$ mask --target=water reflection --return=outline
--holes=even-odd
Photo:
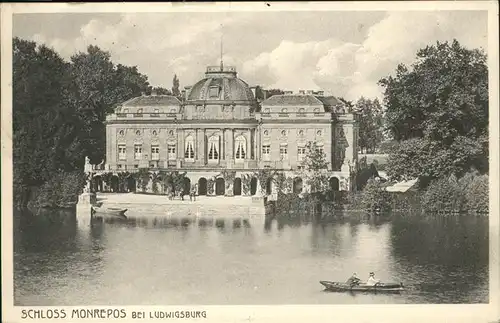
[[[466,217],[419,217],[365,218],[351,214],[325,218],[310,218],[297,213],[269,217],[264,221],[205,218],[195,220],[191,217],[168,218],[157,216],[145,216],[123,220],[104,220],[87,227],[78,226],[73,212],[46,211],[36,214],[16,214],[14,224],[14,255],[15,303],[27,305],[61,305],[104,304],[119,305],[142,304],[283,304],[298,303],[475,303],[488,301],[488,218]],[[318,280],[344,281],[353,271],[363,277],[374,270],[379,278],[385,281],[403,281],[409,290],[399,295],[376,295],[333,293],[323,293]]]

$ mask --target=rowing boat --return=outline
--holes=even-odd
[[[404,290],[404,287],[402,283],[379,283],[374,286],[370,286],[365,284],[360,284],[352,286],[348,284],[340,282],[324,281],[319,282],[324,286],[326,291],[343,292],[347,291],[372,292],[399,292]]]
[[[94,207],[92,208],[94,215],[94,216],[98,217],[107,218],[121,218],[126,219],[126,216],[123,214],[128,210],[123,208],[103,207]]]

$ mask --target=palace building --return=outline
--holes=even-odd
[[[191,87],[186,87],[180,100],[173,96],[152,94],[133,98],[118,106],[113,113],[106,118],[106,153],[105,170],[112,173],[127,172],[132,173],[144,168],[154,171],[162,170],[187,172],[186,190],[195,183],[199,194],[232,195],[252,195],[256,193],[255,173],[262,169],[281,170],[293,180],[295,191],[306,190],[303,160],[306,153],[306,144],[312,140],[326,155],[331,188],[335,190],[353,190],[352,175],[357,163],[357,148],[358,126],[355,115],[347,112],[342,102],[333,96],[324,96],[322,92],[304,91],[275,95],[263,100],[256,100],[256,88],[239,79],[235,67],[219,66],[209,66],[203,78]],[[242,192],[242,177],[251,178],[251,192]],[[225,178],[221,174],[225,170],[232,172],[234,178]],[[273,186],[269,184],[268,193],[273,192]],[[215,185],[213,191],[206,186]]]

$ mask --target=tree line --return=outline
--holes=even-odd
[[[444,185],[430,185],[438,179],[460,178],[472,172],[482,175],[488,173],[488,73],[485,53],[479,49],[468,49],[454,41],[434,44],[418,50],[413,65],[398,64],[393,74],[382,78],[379,82],[384,91],[382,101],[362,97],[355,102],[341,99],[349,110],[360,115],[360,130],[358,145],[362,152],[374,152],[384,147],[389,154],[387,172],[391,180],[418,178],[423,187]],[[40,188],[57,174],[83,170],[84,157],[89,155],[91,163],[98,165],[105,157],[105,117],[119,104],[131,98],[154,90],[159,94],[180,95],[178,76],[174,76],[172,89],[151,86],[146,75],[141,74],[137,68],[113,63],[109,53],[95,46],[88,46],[87,51],[74,54],[68,62],[52,49],[34,42],[13,38],[13,127],[14,197],[17,204],[24,205],[30,200],[34,188]],[[270,94],[284,94],[281,89],[273,89]]]
[[[159,94],[172,94],[180,97],[179,80],[175,74],[172,90],[151,86],[146,75],[141,74],[136,67],[113,63],[110,54],[95,46],[88,46],[87,51],[76,53],[67,62],[54,50],[44,45],[15,37],[13,41],[13,166],[14,200],[16,205],[25,206],[32,197],[33,191],[48,183],[55,174],[83,170],[84,157],[89,156],[91,163],[98,164],[105,158],[105,117],[119,104],[129,99],[154,90]]]

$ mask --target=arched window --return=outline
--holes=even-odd
[[[192,136],[187,136],[185,142],[185,159],[189,161],[194,161],[194,140]]]
[[[242,161],[245,159],[246,155],[246,140],[244,136],[238,136],[235,140],[235,159],[238,161]]]
[[[213,136],[209,138],[208,143],[208,160],[211,161],[218,161],[219,159],[219,137],[217,136]]]

